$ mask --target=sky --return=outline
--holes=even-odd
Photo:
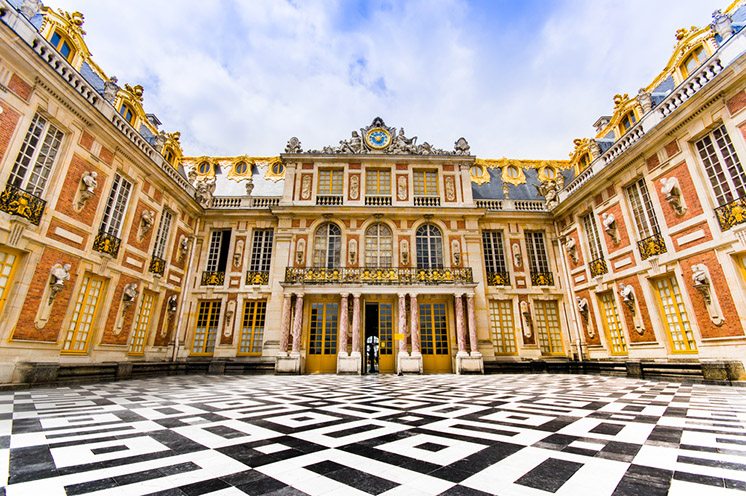
[[[713,10],[726,7],[728,0],[413,0],[409,1],[371,0],[47,0],[45,5],[84,12],[87,42],[94,59],[109,76],[116,75],[120,84],[142,84],[146,112],[156,113],[166,131],[180,131],[185,155],[265,156],[281,154],[289,137],[297,136],[306,150],[336,144],[380,115],[388,126],[405,128],[407,135],[448,150],[461,135],[469,141],[472,153],[482,158],[567,159],[574,138],[593,136],[593,121],[612,112],[614,93],[635,94],[665,67],[675,44],[675,32],[679,27],[709,24]]]

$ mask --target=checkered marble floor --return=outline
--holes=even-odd
[[[0,483],[6,495],[221,495],[484,495],[651,495],[666,494],[721,495],[746,493],[746,389],[589,376],[533,375],[454,376],[444,375],[419,377],[267,376],[188,376],[0,393]]]

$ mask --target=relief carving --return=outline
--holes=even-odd
[[[358,174],[350,175],[350,190],[349,194],[351,200],[356,200],[359,198],[360,182],[360,177]]]
[[[407,177],[403,175],[399,175],[397,178],[397,199],[400,201],[406,201],[408,194],[408,184]]]
[[[301,182],[301,199],[306,200],[310,199],[311,193],[311,175],[303,175]]]
[[[80,188],[78,196],[77,206],[78,210],[82,209],[88,201],[95,193],[97,186],[97,172],[93,171],[86,171],[81,177]]]
[[[447,201],[452,202],[456,200],[456,195],[454,179],[452,176],[446,176],[445,179],[445,193]]]

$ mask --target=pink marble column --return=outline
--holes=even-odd
[[[402,338],[399,341],[399,352],[402,356],[407,354],[407,331],[406,308],[406,293],[398,293],[398,332]]]
[[[411,339],[412,355],[421,355],[420,341],[419,318],[419,308],[416,294],[410,294],[410,327]]]
[[[353,305],[352,328],[352,353],[360,353],[360,294],[353,294]]]
[[[470,346],[470,350],[472,354],[478,354],[478,345],[475,315],[474,298],[474,294],[466,294],[467,302],[467,312],[469,336]]]
[[[284,294],[281,322],[281,332],[280,347],[279,351],[280,355],[286,355],[288,347],[290,331],[290,320],[292,304],[291,301],[292,295],[288,293],[289,294]]]
[[[456,327],[456,331],[458,346],[458,353],[463,354],[467,353],[466,344],[466,333],[464,317],[463,302],[463,293],[456,293],[454,296]]]
[[[293,337],[292,348],[292,352],[296,354],[300,352],[300,346],[302,326],[303,316],[303,294],[301,293],[296,295],[296,300],[295,313],[292,333]]]
[[[341,296],[340,312],[339,341],[339,356],[347,356],[348,330],[348,299],[349,295],[344,292]]]

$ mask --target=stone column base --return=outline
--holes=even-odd
[[[289,356],[277,356],[276,359],[275,372],[278,374],[284,374],[299,375],[301,372],[301,359],[300,354],[294,353],[290,353]]]
[[[353,352],[349,355],[342,353],[338,354],[337,361],[337,374],[361,375],[361,356],[359,352]]]
[[[398,374],[423,374],[423,366],[422,357],[420,353],[408,355],[400,352],[397,359],[397,366]]]
[[[457,354],[456,359],[456,374],[484,374],[484,365],[482,356],[478,353],[474,353],[470,356]]]

